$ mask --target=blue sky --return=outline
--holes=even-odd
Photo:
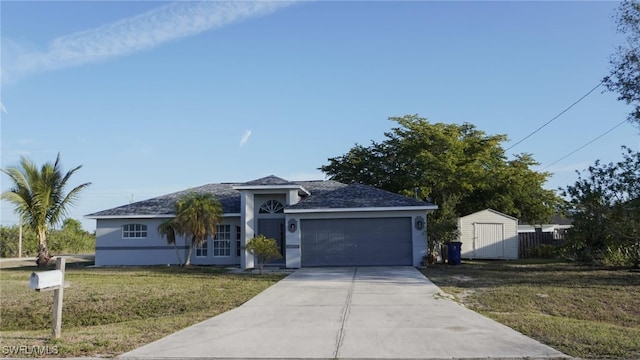
[[[65,170],[83,164],[71,183],[92,182],[70,214],[91,231],[95,221],[81,218],[85,214],[213,182],[246,181],[272,174],[291,180],[324,179],[317,168],[359,143],[379,142],[394,124],[387,118],[417,113],[433,122],[470,123],[490,134],[508,134],[507,148],[546,122],[594,87],[608,73],[608,59],[622,39],[613,22],[617,2],[325,2],[161,2],[143,1],[34,2],[1,1],[1,167],[16,165],[23,154],[39,164],[53,160],[60,151]],[[551,167],[547,166],[624,120],[629,108],[599,88],[562,116],[524,142],[509,150],[509,154],[528,152],[554,175],[546,186],[553,189],[573,183],[576,170],[584,169],[598,159],[606,162],[619,160],[621,144],[639,150],[639,130],[626,123],[591,145]],[[17,223],[10,204],[2,202],[1,224],[9,225]],[[7,177],[2,176],[2,191],[10,187]]]

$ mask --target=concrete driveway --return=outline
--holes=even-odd
[[[440,290],[413,267],[359,267],[355,268],[312,268],[299,270],[239,307],[120,356],[124,359],[179,358],[294,358],[353,359],[357,358],[396,359],[507,358],[561,358],[567,356],[494,321],[484,317],[440,295]]]

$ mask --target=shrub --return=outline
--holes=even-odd
[[[259,273],[262,274],[264,265],[267,261],[278,259],[282,257],[279,250],[275,239],[268,238],[263,235],[258,235],[249,241],[246,245],[245,249],[254,256],[255,256],[258,261],[259,269]]]
[[[19,225],[14,225],[8,227],[0,226],[0,257],[18,257]],[[25,257],[36,256],[37,254],[38,241],[36,235],[29,227],[23,226],[22,241],[22,256]]]
[[[49,251],[53,254],[66,254],[93,253],[95,250],[95,235],[76,227],[63,225],[62,229],[58,230],[54,229],[47,232],[47,242]],[[0,257],[18,257],[19,226],[16,225],[8,227],[0,226]],[[23,226],[22,245],[22,256],[27,257],[36,256],[38,252],[38,240],[36,234],[29,227]]]
[[[529,250],[529,256],[533,258],[551,259],[559,257],[560,253],[559,248],[553,245],[543,244],[534,247]]]

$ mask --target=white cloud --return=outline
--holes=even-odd
[[[4,105],[0,102],[0,111],[3,113],[7,113],[7,111]]]
[[[13,80],[33,73],[97,62],[128,55],[142,50],[149,49],[170,41],[194,35],[228,25],[245,19],[269,14],[293,3],[282,1],[231,1],[227,2],[215,1],[179,1],[162,6],[142,14],[92,29],[56,38],[50,42],[47,50],[43,52],[23,48],[11,42],[13,57],[1,71],[3,79],[8,78]]]
[[[252,135],[252,131],[250,130],[246,130],[241,138],[239,145],[240,146],[241,146],[245,145],[248,141],[251,135]]]

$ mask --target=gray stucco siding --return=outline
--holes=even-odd
[[[166,239],[158,234],[157,227],[167,218],[127,218],[123,219],[97,219],[96,234],[96,251],[95,266],[141,265],[172,265],[179,264],[174,245],[168,244]],[[212,239],[208,239],[209,245],[206,257],[197,257],[195,247],[192,251],[191,262],[195,265],[234,265],[240,263],[240,259],[236,254],[236,227],[239,223],[239,217],[230,217],[224,219],[221,224],[229,224],[231,229],[230,244],[231,249],[230,256],[218,257],[213,255],[213,248]],[[147,236],[143,238],[123,238],[123,227],[127,224],[137,224],[146,225]],[[181,237],[176,240],[181,259],[184,261],[189,244]]]

